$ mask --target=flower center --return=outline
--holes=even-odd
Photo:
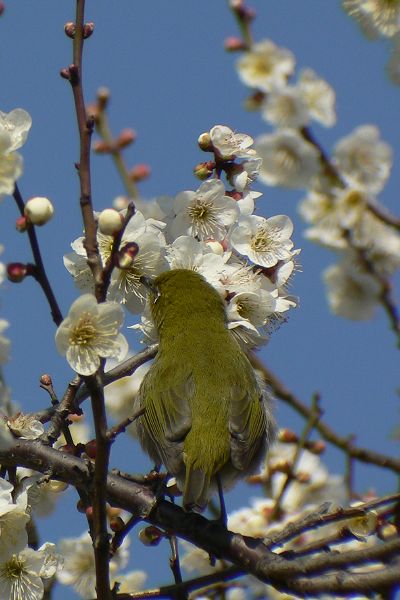
[[[79,345],[81,346],[90,345],[93,340],[96,336],[97,331],[92,321],[92,315],[88,312],[82,315],[78,322],[72,330],[70,337],[70,345]]]
[[[297,162],[297,157],[295,153],[290,149],[286,147],[282,147],[278,149],[275,155],[275,161],[278,167],[278,168],[288,170],[288,171],[293,169]]]
[[[188,207],[188,212],[192,222],[203,220],[204,221],[208,220],[212,215],[212,204],[209,202],[203,200],[198,202],[194,205]]]
[[[2,574],[4,578],[10,580],[15,579],[19,579],[24,571],[24,562],[15,555],[11,559],[6,562],[2,568]]]
[[[272,241],[269,235],[268,236],[268,231],[266,227],[260,225],[251,240],[251,244],[250,245],[252,249],[257,252],[265,252],[269,250],[272,245]]]

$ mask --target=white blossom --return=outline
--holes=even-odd
[[[209,133],[213,147],[218,153],[221,158],[225,160],[229,160],[237,158],[255,157],[256,151],[249,147],[253,145],[254,141],[252,137],[246,134],[236,133],[228,127],[223,125],[216,125],[211,129]]]
[[[262,106],[262,115],[264,119],[277,127],[300,128],[308,124],[309,120],[309,112],[308,107],[301,93],[300,87],[287,85],[281,88],[273,89],[266,97],[265,101]]]
[[[64,566],[62,571],[57,572],[57,578],[60,583],[72,586],[77,593],[84,599],[88,599],[96,597],[95,585],[96,581],[95,562],[92,541],[88,533],[86,532],[77,538],[66,538],[61,540],[59,544],[59,550],[64,558]],[[110,578],[115,581],[118,570],[126,566],[128,559],[128,538],[125,538],[123,543],[114,555],[109,562],[110,572]]]
[[[171,269],[187,269],[192,270],[200,274],[212,285],[216,285],[230,255],[228,252],[216,253],[209,244],[197,240],[190,236],[179,236],[167,249],[167,259]]]
[[[256,292],[240,292],[234,295],[227,307],[227,316],[229,321],[238,321],[247,320],[257,328],[265,325],[269,316],[275,312],[276,308],[276,301],[273,295],[265,290],[260,289]]]
[[[361,272],[349,261],[344,260],[339,264],[328,267],[323,274],[323,278],[327,288],[328,303],[333,313],[348,319],[357,320],[368,320],[372,318],[378,305],[381,292],[381,284],[369,274]]]
[[[222,240],[226,236],[227,228],[235,222],[239,213],[239,208],[233,199],[225,195],[225,189],[223,183],[215,178],[204,182],[197,191],[184,191],[177,195],[174,202],[175,217],[171,224],[171,233],[174,238],[184,235],[190,235],[201,240],[213,239]]]
[[[22,490],[28,492],[28,502],[31,509],[35,516],[45,517],[53,512],[61,493],[67,489],[68,485],[63,482],[45,478],[42,473],[36,473],[28,469],[18,468],[17,473],[18,477],[21,482]]]
[[[295,65],[295,59],[292,53],[287,49],[278,47],[270,40],[263,40],[253,45],[251,50],[243,54],[236,64],[236,66],[240,79],[247,85],[265,91],[270,91],[274,87],[285,84],[289,76],[293,73]]]
[[[0,597],[5,599],[16,600],[40,600],[43,598],[44,588],[42,579],[51,578],[62,565],[62,558],[56,553],[54,544],[46,543],[37,550],[26,548],[20,552],[14,554],[5,561],[0,562]]]
[[[4,330],[9,327],[9,322],[4,319],[0,319],[0,364],[6,363],[9,359],[10,346],[11,344],[10,340],[3,335]]]
[[[389,145],[380,139],[380,133],[377,127],[373,125],[365,125],[357,128],[349,135],[341,139],[337,144],[334,150],[334,158],[338,169],[345,178],[348,183],[353,186],[371,193],[377,193],[381,191],[385,184],[389,176],[392,164],[392,151]]]
[[[262,164],[262,158],[256,157],[245,160],[239,164],[235,163],[227,174],[228,180],[237,192],[243,192],[250,187],[257,178]]]
[[[17,108],[8,113],[4,113],[0,111],[0,153],[11,153],[21,147],[25,142],[32,123],[32,120],[29,114],[24,109]]]
[[[15,499],[12,498],[13,487],[10,483],[0,477],[0,529],[1,533],[0,538],[0,560],[6,560],[15,553],[21,552],[28,542],[26,526],[30,518],[27,506],[27,493],[23,492],[17,495]]]
[[[343,0],[343,7],[348,13],[358,21],[363,30],[368,36],[373,37],[379,34],[383,35],[387,37],[391,37],[400,31],[400,3],[396,0]]]
[[[122,308],[116,302],[106,302],[98,304],[95,297],[91,294],[84,294],[73,303],[67,317],[61,324],[56,333],[56,343],[58,351],[66,356],[68,362],[75,371],[82,375],[89,375],[94,374],[100,365],[100,357],[112,357],[121,360],[126,355],[128,348],[126,340],[119,332],[124,317]]]
[[[16,416],[12,417],[8,420],[8,426],[13,433],[18,437],[25,439],[36,439],[41,436],[44,432],[44,427],[42,423],[36,419],[33,415],[18,413]]]
[[[293,231],[293,225],[291,220],[285,215],[279,215],[266,219],[260,216],[252,215],[240,217],[236,226],[233,227],[230,237],[231,242],[236,251],[243,255],[248,256],[255,264],[266,267],[271,267],[277,264],[278,261],[290,258],[293,244],[290,238]]]
[[[320,169],[319,155],[317,149],[310,143],[305,140],[296,130],[290,129],[282,129],[275,133],[261,135],[256,141],[256,147],[257,153],[263,160],[259,176],[260,180],[267,184],[272,186],[279,185],[291,188],[299,188],[306,187],[310,184],[310,180],[319,173]]]
[[[15,181],[21,176],[23,163],[22,158],[16,151],[8,154],[4,154],[0,152],[0,198],[5,195],[12,194],[15,186]]]
[[[312,69],[303,69],[300,74],[298,83],[298,87],[302,97],[307,106],[308,112],[310,117],[325,126],[330,127],[334,125],[336,121],[335,106],[335,93],[332,87],[324,80],[318,77]]]

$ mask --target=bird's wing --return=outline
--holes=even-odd
[[[191,427],[192,422],[190,404],[190,399],[194,392],[193,378],[190,373],[185,372],[159,371],[156,365],[154,371],[150,370],[142,384],[139,394],[140,398],[140,405],[145,408],[145,413],[140,417],[145,436],[149,436],[161,460],[171,474],[176,475],[183,468],[183,442]],[[153,384],[157,382],[157,387]]]
[[[231,460],[234,467],[239,470],[244,470],[248,468],[258,450],[265,442],[267,424],[266,413],[264,408],[262,390],[253,387],[236,385],[232,390],[231,401],[229,405],[229,429],[231,436]]]

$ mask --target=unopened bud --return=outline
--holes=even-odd
[[[138,536],[140,541],[147,546],[157,546],[164,537],[164,532],[158,528],[154,526],[148,526],[140,531]]]
[[[262,104],[264,100],[265,96],[264,92],[257,92],[245,99],[244,103],[244,107],[246,111],[253,112],[259,110],[260,110]]]
[[[52,217],[54,213],[54,208],[51,202],[48,198],[44,197],[34,197],[27,201],[24,209],[24,213],[28,220],[35,225],[41,226],[47,223]]]
[[[319,455],[326,451],[326,443],[322,440],[318,440],[314,442],[311,442],[308,449],[314,454]]]
[[[123,222],[123,216],[119,212],[114,209],[104,209],[100,214],[98,218],[98,226],[99,230],[102,234],[111,236],[115,234],[121,230]]]
[[[223,245],[218,241],[214,240],[210,240],[206,242],[206,245],[211,249],[213,253],[218,255],[221,256],[224,254],[224,250]]]
[[[398,532],[396,527],[394,524],[390,523],[386,523],[379,528],[379,537],[385,541],[397,537]]]
[[[303,484],[307,484],[309,483],[311,479],[311,475],[309,473],[302,471],[300,471],[296,473],[296,479],[299,483]]]
[[[19,283],[23,281],[28,274],[28,265],[21,263],[9,263],[7,266],[7,276],[8,280],[14,283]]]
[[[16,227],[17,231],[21,232],[25,232],[27,229],[29,225],[29,223],[26,217],[25,216],[21,216],[16,219]]]
[[[40,382],[41,385],[46,386],[51,386],[52,384],[52,379],[50,375],[48,374],[43,374],[40,378],[39,382]]]
[[[278,436],[278,440],[281,442],[286,443],[295,443],[298,441],[298,437],[295,432],[285,428],[279,430]]]
[[[65,79],[70,80],[70,73],[68,68],[62,68],[60,71],[60,76]]]
[[[215,163],[212,161],[206,161],[208,162],[203,162],[196,165],[193,170],[195,176],[200,180],[205,180],[209,178],[213,173],[213,171],[215,167]]]
[[[198,140],[198,144],[201,150],[206,151],[212,151],[212,147],[211,138],[209,132],[204,132],[199,136]]]
[[[83,32],[83,38],[85,39],[89,38],[92,34],[94,30],[94,24],[93,22],[89,22],[85,24],[84,23]]]
[[[136,165],[130,170],[129,175],[130,179],[135,182],[139,182],[144,180],[148,178],[151,174],[151,170],[149,165],[144,163],[141,163]]]
[[[122,269],[127,269],[131,267],[139,251],[139,246],[134,242],[129,242],[122,248],[118,254],[118,267]]]
[[[119,532],[123,530],[125,526],[125,522],[124,521],[121,517],[118,516],[116,517],[111,518],[109,522],[111,530],[115,532]]]
[[[224,44],[224,49],[227,51],[232,52],[246,50],[247,48],[246,44],[240,38],[236,37],[229,37],[225,39]]]
[[[110,91],[108,88],[104,87],[100,87],[97,91],[97,100],[99,107],[100,110],[104,110],[110,98]]]
[[[287,474],[291,474],[292,466],[290,462],[286,460],[280,460],[269,465],[269,470],[271,474],[276,473],[274,472],[279,472]]]
[[[129,204],[130,201],[128,197],[124,196],[120,195],[122,196],[117,196],[113,201],[113,208],[118,211],[125,209],[126,209]]]
[[[118,149],[122,149],[128,146],[136,140],[137,136],[136,132],[132,129],[127,128],[123,130],[122,130],[117,139],[116,140],[116,146]]]
[[[91,440],[84,445],[84,451],[89,458],[94,459],[96,458],[97,447],[96,440]]]
[[[93,512],[93,506],[88,506],[85,510],[85,512],[86,516],[89,521],[93,519],[94,510]]]
[[[74,22],[67,22],[64,26],[64,31],[67,36],[72,39],[75,37],[76,30],[76,26]]]
[[[112,152],[113,149],[111,145],[107,142],[100,140],[98,140],[93,143],[93,151],[99,154],[104,154]]]

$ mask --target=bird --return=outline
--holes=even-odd
[[[152,365],[142,381],[135,403],[135,411],[141,413],[136,422],[138,437],[142,447],[158,467],[164,465],[169,475],[175,477],[179,488],[183,495],[183,506],[186,511],[203,512],[212,493],[216,490],[220,491],[221,515],[225,509],[221,498],[222,490],[231,487],[235,481],[256,471],[274,438],[276,426],[271,407],[271,398],[252,366],[245,352],[228,326],[224,301],[219,292],[198,273],[188,269],[173,269],[162,273],[151,282],[149,296],[150,310],[159,338],[158,352]]]

